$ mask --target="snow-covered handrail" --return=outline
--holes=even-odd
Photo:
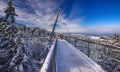
[[[79,38],[74,37],[66,36],[67,39],[67,37],[76,39],[82,41],[95,44],[107,47],[113,49],[120,50],[120,47],[107,44],[100,43],[92,41],[86,40]]]
[[[52,63],[50,63],[54,61],[50,61],[55,58],[54,52],[55,54],[55,49],[57,41],[58,40],[54,40],[54,41],[53,45],[52,45],[50,50],[46,58],[44,63],[43,64],[42,68],[41,69],[39,72],[50,72],[50,70],[51,72],[50,67]]]
[[[89,40],[87,40],[75,37],[65,36],[67,37],[65,37],[67,41],[74,45],[75,47],[84,53],[89,57],[93,59],[93,60],[98,62],[103,68],[109,72],[117,72],[118,71],[120,67],[119,68],[120,62],[120,47],[107,44],[96,42]]]

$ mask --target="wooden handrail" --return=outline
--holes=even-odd
[[[94,43],[95,44],[104,46],[110,48],[118,50],[120,50],[120,47],[111,45],[99,43],[95,42],[82,39],[74,37],[69,37],[72,38],[86,42],[90,43]],[[68,37],[70,36],[65,36]]]

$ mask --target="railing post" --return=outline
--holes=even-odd
[[[88,57],[90,57],[90,43],[88,41]]]
[[[77,39],[75,37],[74,43],[76,44],[74,44],[76,48]]]

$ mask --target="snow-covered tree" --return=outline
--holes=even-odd
[[[6,5],[8,5],[4,12],[6,13],[6,19],[5,17],[6,21],[10,24],[13,24],[15,21],[15,17],[13,17],[18,15],[15,13],[15,9],[12,4],[12,0],[9,0],[8,4]]]

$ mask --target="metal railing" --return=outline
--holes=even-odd
[[[112,46],[113,45],[104,44],[88,40],[81,39],[73,37],[65,36],[67,37],[65,37],[67,41],[74,45],[75,47],[84,53],[89,57],[95,61],[103,67],[106,71],[111,72],[120,72],[120,47]]]
[[[56,67],[55,69],[56,65],[55,56],[56,49],[57,39],[56,39],[51,47],[47,56],[44,62],[42,67],[39,72],[55,72],[55,71]]]

